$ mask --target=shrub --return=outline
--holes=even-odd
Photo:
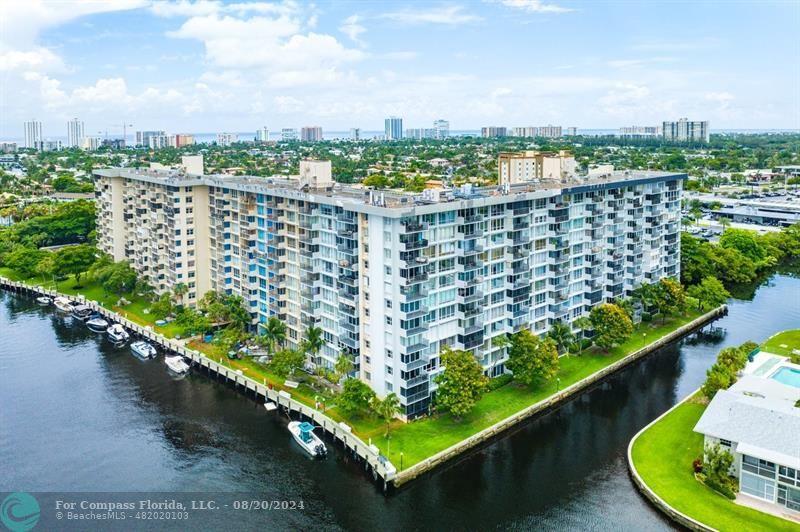
[[[647,323],[652,321],[653,317],[651,313],[647,312],[642,312],[641,315],[641,321]]]
[[[696,473],[701,473],[703,469],[703,462],[702,458],[697,458],[692,462],[693,470]]]
[[[509,373],[505,373],[495,378],[490,379],[489,384],[489,390],[495,390],[508,384],[512,381],[513,375]]]

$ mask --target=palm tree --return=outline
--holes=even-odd
[[[173,294],[176,299],[176,303],[180,306],[182,306],[183,296],[188,293],[188,286],[184,283],[177,283],[173,288]]]
[[[385,437],[388,437],[390,428],[390,424],[396,413],[397,414],[402,413],[401,406],[399,399],[394,393],[389,393],[382,401],[376,397],[373,398],[370,405],[372,409],[386,424],[386,430]]]
[[[571,330],[570,326],[559,320],[554,322],[547,334],[555,343],[559,353],[561,353],[567,350],[574,339],[574,335]]]
[[[614,304],[623,310],[627,315],[631,319],[633,319],[634,313],[633,302],[628,298],[618,297],[614,299]]]
[[[648,312],[648,309],[652,307],[655,301],[655,299],[657,288],[654,284],[648,283],[642,283],[640,286],[633,290],[632,295],[633,300],[637,302],[641,305],[643,311]]]
[[[354,368],[354,364],[352,358],[347,354],[343,353],[337,358],[334,369],[336,373],[340,380],[348,375],[352,372]]]
[[[323,331],[318,327],[312,325],[306,329],[302,345],[302,350],[313,359],[326,343],[323,337]]]
[[[286,325],[275,316],[269,318],[266,324],[262,325],[263,329],[263,335],[266,339],[268,350],[270,354],[274,354],[276,345],[282,345],[286,338]]]
[[[583,340],[586,339],[586,331],[591,330],[591,321],[588,316],[582,316],[574,320],[573,325],[579,329],[581,338],[579,342],[579,353],[582,354],[583,346],[584,343]]]

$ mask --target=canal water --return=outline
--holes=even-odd
[[[179,380],[168,375],[162,360],[143,362],[134,358],[126,348],[114,348],[103,337],[27,299],[0,292],[0,491],[121,491],[246,492],[263,499],[302,501],[303,509],[241,513],[234,522],[222,522],[210,514],[201,528],[338,529],[363,530],[533,529],[668,530],[674,527],[638,495],[627,474],[625,456],[628,441],[638,430],[699,386],[721,347],[762,340],[780,330],[800,326],[800,279],[777,275],[757,290],[751,301],[731,300],[729,314],[713,324],[725,330],[722,336],[695,335],[637,363],[555,411],[525,424],[509,435],[401,489],[387,498],[367,477],[363,470],[336,446],[324,461],[310,461],[286,432],[286,418],[269,412],[225,385],[198,373]]]

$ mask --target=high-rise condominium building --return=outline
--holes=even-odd
[[[84,136],[81,141],[80,149],[84,150],[91,151],[97,150],[101,144],[101,138],[94,136]]]
[[[166,133],[162,130],[154,130],[150,131],[136,131],[135,136],[135,145],[139,147],[148,147],[151,145],[150,138],[156,136],[164,136]]]
[[[281,140],[286,141],[292,141],[298,139],[298,133],[296,129],[292,128],[281,128]]]
[[[450,126],[449,121],[441,119],[433,121],[433,128],[435,132],[435,138],[440,139],[447,138],[450,133]]]
[[[67,123],[67,146],[72,148],[81,146],[81,142],[84,136],[84,122],[79,120],[78,118],[75,118]]]
[[[675,122],[664,121],[662,125],[662,133],[664,140],[675,142],[709,142],[710,138],[709,121],[690,121],[686,118],[682,118]]]
[[[351,128],[350,131],[350,140],[360,140],[361,136],[361,132],[360,128]]]
[[[176,134],[174,135],[170,135],[168,142],[169,146],[177,148],[193,145],[194,143],[194,139],[193,135],[189,134]]]
[[[151,149],[159,149],[166,148],[170,146],[170,136],[166,135],[150,135],[148,138],[148,147]]]
[[[256,135],[256,141],[262,143],[269,142],[269,130],[265,125],[257,130]]]
[[[224,147],[230,146],[238,141],[238,134],[230,132],[217,133],[217,144],[221,146],[226,146]]]
[[[653,138],[661,135],[661,129],[657,126],[629,126],[629,127],[620,127],[618,136],[624,138]]]
[[[507,128],[500,126],[486,126],[481,128],[481,136],[484,138],[488,138],[503,137],[507,136]]]
[[[680,199],[684,173],[630,172],[545,183],[523,182],[496,187],[429,190],[420,195],[331,186],[330,162],[303,161],[300,175],[289,179],[277,177],[189,176],[180,172],[118,168],[97,170],[98,245],[117,260],[126,260],[159,291],[166,292],[179,282],[188,283],[187,303],[192,304],[208,289],[243,296],[256,325],[275,315],[287,325],[287,344],[296,348],[310,325],[322,328],[325,346],[307,362],[312,366],[332,367],[340,356],[352,357],[357,375],[381,396],[396,392],[407,418],[427,413],[441,371],[440,350],[445,346],[472,351],[490,377],[504,373],[508,353],[498,340],[525,327],[543,335],[556,321],[571,323],[599,303],[628,295],[640,284],[679,274]]]
[[[566,130],[566,136],[577,136],[577,127],[567,127]]]
[[[43,140],[42,122],[35,120],[24,122],[24,140],[26,148],[34,148],[39,149],[39,145]]]
[[[538,136],[548,138],[558,138],[562,137],[562,127],[560,126],[547,125],[538,128]]]
[[[416,139],[432,139],[437,138],[437,131],[433,128],[410,128],[405,130],[405,138]]]
[[[516,137],[527,137],[532,138],[538,136],[538,128],[530,126],[526,127],[513,127],[511,130],[511,136]]]
[[[323,135],[322,128],[318,126],[306,126],[301,128],[301,140],[309,142],[317,142],[323,140]]]
[[[390,117],[385,119],[385,140],[399,140],[403,138],[403,122],[402,118],[396,117]]]

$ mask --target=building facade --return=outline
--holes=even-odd
[[[682,118],[675,122],[664,121],[662,125],[662,135],[664,140],[672,142],[709,142],[710,136],[709,121],[690,121],[686,118]]]
[[[435,138],[439,139],[443,139],[449,137],[450,133],[450,126],[449,121],[441,119],[433,121],[433,128],[435,132]]]
[[[298,139],[298,131],[294,128],[281,128],[281,141],[293,141]]]
[[[396,392],[408,418],[428,413],[435,390],[434,377],[442,371],[438,355],[445,345],[474,352],[490,377],[505,373],[506,351],[496,343],[499,337],[526,327],[541,335],[556,321],[571,322],[598,303],[625,295],[641,283],[679,274],[680,195],[685,174],[620,174],[602,179],[576,179],[566,183],[522,183],[484,189],[438,189],[415,195],[333,185],[329,162],[303,161],[300,175],[292,179],[222,176],[189,176],[184,173],[129,169],[97,170],[98,245],[119,260],[127,260],[160,291],[168,291],[179,282],[190,283],[189,304],[211,289],[243,296],[251,312],[254,327],[275,315],[287,324],[288,345],[296,348],[310,325],[322,328],[326,346],[307,363],[332,368],[340,355],[353,358],[355,373],[381,396]]]
[[[223,132],[217,134],[217,144],[221,146],[230,146],[238,141],[238,134],[230,132]]]
[[[321,127],[317,126],[307,126],[301,128],[301,140],[308,142],[317,142],[323,140],[323,131]]]
[[[75,118],[67,123],[67,146],[71,148],[80,147],[84,136],[84,123],[77,118]]]
[[[269,130],[265,125],[256,131],[256,141],[262,143],[269,142]]]
[[[27,148],[34,148],[39,149],[39,145],[43,140],[43,135],[42,122],[34,120],[30,121],[24,122],[24,146]]]
[[[481,128],[481,136],[484,138],[490,138],[503,137],[507,136],[507,128],[500,126],[485,126]]]
[[[150,131],[136,131],[135,136],[135,145],[139,147],[150,147],[150,138],[156,136],[162,136],[166,135],[165,131],[161,130],[154,130]]]
[[[385,119],[385,140],[401,140],[403,137],[403,122],[402,118],[398,117],[390,117]]]

